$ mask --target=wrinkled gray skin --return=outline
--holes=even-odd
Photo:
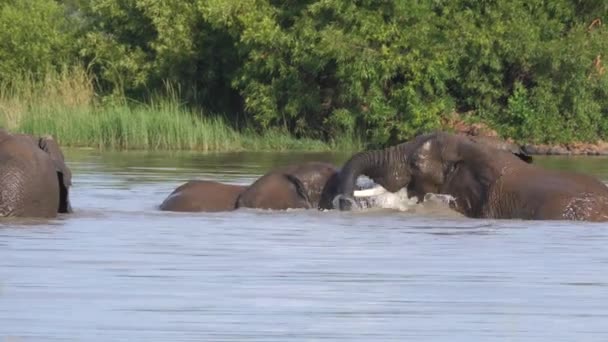
[[[236,207],[259,208],[264,209],[317,208],[326,209],[331,207],[331,202],[336,192],[338,170],[332,164],[321,162],[309,162],[304,164],[292,165],[275,170],[258,179],[245,191],[238,198]]]
[[[233,210],[237,199],[240,194],[247,189],[247,186],[219,183],[221,182],[201,180],[191,180],[175,189],[162,203],[158,209],[165,211],[194,212],[216,212]]]
[[[170,194],[160,206],[160,210],[197,212],[228,211],[243,207],[248,208],[271,209],[279,210],[291,208],[329,208],[336,191],[337,179],[337,171],[333,165],[320,162],[310,162],[302,164],[288,166],[274,170],[262,176],[249,186],[225,184],[211,181],[190,181],[179,187]]]
[[[385,149],[368,151],[361,152],[354,155],[345,163],[339,175],[338,187],[336,192],[340,210],[350,210],[356,204],[353,198],[357,178],[361,175],[367,176],[390,192],[396,192],[410,184],[411,174],[408,158],[413,152],[416,146],[416,140],[412,140]],[[510,152],[527,162],[531,162],[532,158],[523,151],[519,146],[497,138],[489,137],[472,137],[468,136],[463,138],[475,143],[486,146],[493,149]]]
[[[52,136],[45,136],[38,138],[23,134],[12,134],[0,128],[0,217],[54,217],[59,213],[66,213],[71,212],[69,197],[69,188],[71,184],[71,171],[65,164],[64,157],[61,150]]]
[[[426,193],[439,193],[452,195],[455,199],[455,209],[467,216],[479,218],[565,220],[608,221],[608,188],[598,179],[584,174],[544,169],[536,165],[526,163],[511,153],[500,153],[482,144],[473,143],[464,137],[443,133],[438,133],[417,138],[409,162],[411,169],[411,180],[408,186],[408,193],[421,199]]]
[[[352,156],[343,166],[338,176],[338,184],[336,194],[339,209],[344,210],[348,210],[357,205],[353,197],[356,186],[357,178],[361,175],[367,176],[375,182],[391,192],[396,192],[405,187],[410,182],[410,172],[407,163],[407,155],[411,152],[413,144],[406,142],[381,150],[375,150],[360,152]]]
[[[407,165],[409,169],[408,194],[421,200],[428,193],[449,194],[455,198],[454,209],[469,217],[475,218],[569,220],[608,221],[608,187],[593,177],[583,174],[549,170],[527,163],[513,154],[510,149],[502,150],[477,142],[467,137],[440,132],[417,137],[408,143]]]

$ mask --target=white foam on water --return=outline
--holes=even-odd
[[[454,215],[461,216],[457,212],[450,208],[450,204],[456,199],[452,196],[443,194],[436,194],[430,193],[425,195],[422,203],[418,203],[417,198],[408,198],[407,190],[404,188],[395,193],[389,192],[381,186],[375,183],[367,177],[363,176],[358,178],[357,185],[362,189],[355,192],[355,200],[361,209],[371,209],[375,208],[382,209],[389,209],[407,212],[414,212],[424,214]]]
[[[395,193],[391,193],[366,176],[360,176],[357,180],[357,186],[361,189],[354,192],[355,200],[361,209],[369,209],[373,208],[392,209],[402,211],[409,211],[412,207],[416,206],[416,199],[409,199],[407,195],[407,190],[404,188]]]
[[[386,192],[382,194],[363,198],[357,198],[357,202],[359,203],[362,208],[374,208],[393,209],[403,211],[409,211],[414,205],[415,207],[417,202],[415,198],[409,199],[407,195],[407,189],[402,189],[395,193]]]

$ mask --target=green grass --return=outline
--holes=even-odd
[[[328,150],[334,147],[320,141],[305,139],[296,139],[287,134],[274,131],[270,131],[263,135],[247,132],[241,133],[233,129],[220,118],[215,117],[207,118],[188,111],[167,100],[154,105],[137,105],[133,107],[125,105],[116,105],[76,110],[34,110],[26,113],[21,119],[16,131],[34,134],[53,134],[64,146],[85,146],[116,149],[141,149],[223,151],[256,150]]]
[[[296,139],[289,134],[277,131],[270,131],[260,134],[248,129],[242,132],[234,129],[218,116],[206,116],[181,106],[176,96],[169,96],[147,104],[128,104],[125,100],[97,99],[90,79],[83,70],[76,68],[50,74],[43,80],[35,80],[29,77],[0,84],[0,125],[14,131],[39,135],[51,134],[64,146],[69,146],[124,149],[184,150],[217,151],[265,150],[273,151],[298,150],[308,151],[343,150],[355,150],[363,148],[361,141],[351,138],[339,138],[329,143],[310,139]]]

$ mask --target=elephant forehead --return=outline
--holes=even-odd
[[[419,153],[417,153],[416,152],[415,159],[417,166],[421,169],[425,169],[429,168],[432,161],[431,156],[432,143],[431,141],[427,141],[422,144],[420,148]]]
[[[422,146],[421,148],[423,152],[428,152],[430,151],[432,146],[432,142],[431,140],[427,140]]]

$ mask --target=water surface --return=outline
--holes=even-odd
[[[250,210],[222,213],[166,213],[155,208],[179,183],[196,178],[248,184],[271,167],[309,160],[343,162],[347,155],[278,153],[226,154],[68,151],[67,156],[74,174],[73,203],[76,214],[47,221],[21,219],[0,222],[0,341],[15,341],[608,341],[608,230],[605,224],[546,221],[472,220],[433,207],[414,207],[404,211],[376,208],[355,212],[296,210],[280,212]],[[608,158],[536,158],[546,166],[588,172],[608,181]],[[384,205],[399,207],[402,197],[384,197]]]

